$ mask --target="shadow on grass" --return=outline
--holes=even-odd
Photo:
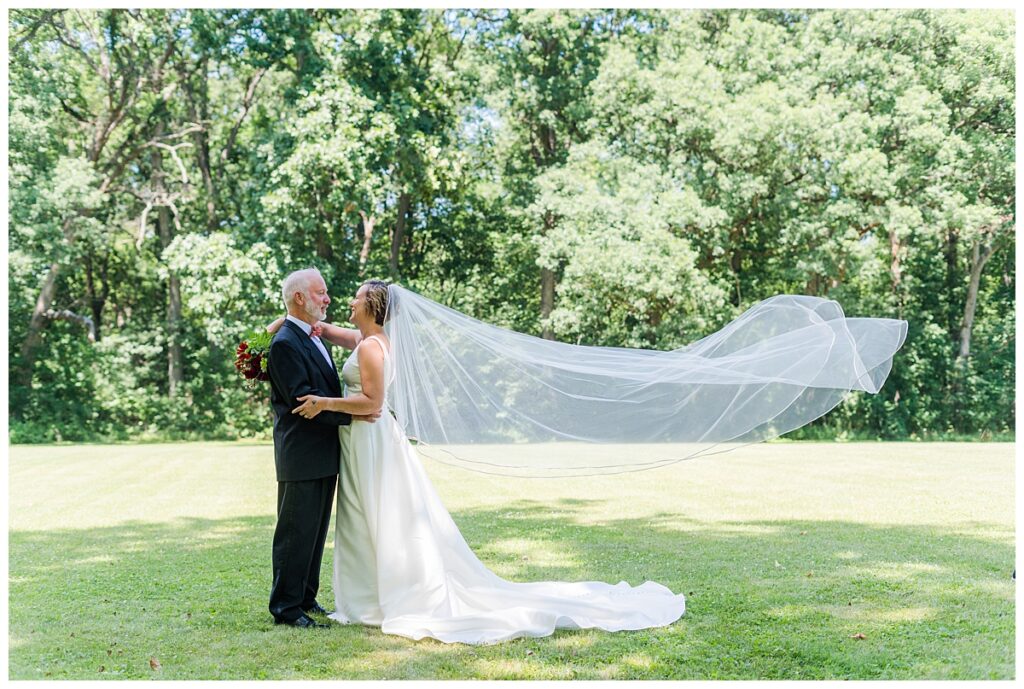
[[[454,513],[467,540],[488,566],[511,580],[657,581],[688,596],[687,616],[667,628],[613,634],[566,630],[546,639],[524,639],[488,647],[451,646],[384,636],[375,629],[353,626],[310,632],[275,627],[267,610],[273,518],[192,519],[81,530],[15,531],[10,534],[10,618],[9,661],[11,678],[325,678],[587,678],[1011,678],[1014,671],[1013,587],[1009,580],[1014,554],[1010,541],[918,526],[881,526],[829,521],[700,522],[667,512],[650,519],[582,523],[589,501],[565,500],[551,505],[522,501],[497,508]],[[327,549],[322,572],[321,603],[333,608],[330,586],[331,552]],[[545,557],[525,559],[514,549],[524,539]]]

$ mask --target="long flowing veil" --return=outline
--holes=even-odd
[[[525,477],[564,476],[622,472],[652,468],[777,436],[804,425],[830,411],[852,390],[876,393],[889,375],[894,353],[904,344],[907,321],[881,318],[847,318],[838,302],[810,296],[780,295],[759,302],[719,331],[673,352],[585,346],[550,341],[489,325],[394,284],[390,287],[387,329],[396,372],[386,391],[389,406],[408,436],[419,441],[422,453],[478,471]]]

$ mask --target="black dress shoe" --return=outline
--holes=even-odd
[[[290,626],[302,628],[328,628],[329,625],[317,622],[304,615],[292,621],[282,620],[275,620],[275,624],[284,624]]]
[[[312,614],[329,615],[330,613],[323,608],[319,603],[314,603],[312,607],[307,608],[303,609],[306,614]]]

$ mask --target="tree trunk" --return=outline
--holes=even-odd
[[[811,273],[811,274],[806,283],[804,293],[810,296],[818,296],[820,291],[821,276],[816,273]]]
[[[17,377],[18,384],[24,387],[30,386],[32,381],[35,358],[41,341],[41,332],[48,319],[45,314],[50,311],[55,298],[57,287],[57,282],[62,267],[58,260],[54,260],[51,264],[41,286],[39,295],[30,320],[26,337],[22,344],[20,355],[21,360],[19,373]],[[73,242],[72,217],[64,219],[62,229],[65,240],[69,245]]]
[[[179,278],[172,273],[169,277],[169,285],[168,320],[170,336],[168,358],[169,397],[174,398],[179,395],[184,386],[183,355],[181,343],[181,302]]]
[[[34,362],[38,348],[41,343],[41,331],[47,320],[46,314],[51,308],[56,292],[57,281],[62,266],[56,261],[51,265],[43,283],[29,323],[28,332],[21,348],[21,367],[18,377],[18,384],[24,387],[30,387],[33,376]]]
[[[173,399],[179,395],[184,383],[183,372],[183,356],[180,342],[181,308],[180,283],[179,279],[173,272],[169,271],[168,284],[168,302],[166,316],[166,325],[168,341],[168,396]],[[166,249],[173,239],[170,220],[170,210],[166,207],[159,207],[157,217],[161,243],[162,248]]]
[[[91,325],[92,337],[93,341],[100,341],[101,337],[102,313],[105,302],[105,295],[101,295],[98,291],[96,285],[96,276],[94,272],[93,259],[91,253],[86,258],[85,266],[86,274],[86,288],[90,309],[92,314]]]
[[[166,329],[168,341],[168,395],[172,400],[178,396],[183,386],[183,360],[180,339],[181,304],[179,278],[170,270],[168,276],[168,301],[166,315]],[[170,209],[165,205],[160,205],[157,212],[158,231],[161,249],[165,251],[175,237],[171,226]],[[165,196],[167,192],[165,184],[161,149],[154,147],[151,157],[153,176],[153,188],[158,198]],[[157,137],[162,135],[164,127],[162,122],[157,125]]]
[[[92,314],[92,321],[94,325],[94,339],[97,343],[101,340],[102,316],[102,312],[105,305],[105,300],[98,298],[90,298],[90,306]]]
[[[411,196],[404,191],[400,196],[395,227],[391,240],[389,267],[392,280],[399,280],[399,254],[405,235],[406,224],[408,212],[411,204]]]
[[[974,244],[971,255],[971,269],[969,279],[967,295],[960,332],[960,340],[959,359],[965,361],[970,355],[971,334],[976,311],[980,279],[983,268],[993,253],[993,243],[985,244],[979,242]]]
[[[739,306],[742,300],[740,276],[742,271],[742,253],[740,245],[742,230],[742,225],[732,227],[729,232],[729,265],[733,278],[735,289],[730,295],[730,300],[733,306]],[[745,224],[747,220],[741,221]]]
[[[541,268],[541,317],[542,321],[548,319],[553,310],[555,291],[555,275],[553,271],[547,268]],[[548,340],[556,340],[552,328],[547,324],[543,326],[542,338]]]
[[[325,230],[320,230],[316,236],[316,253],[319,258],[330,260],[333,256],[333,249],[329,241]]]
[[[226,163],[231,159],[239,130],[251,108],[254,101],[256,89],[269,68],[267,67],[262,67],[255,72],[249,80],[242,104],[242,114],[233,126],[229,134],[225,146],[221,152],[221,159],[222,163]]]
[[[554,271],[545,267],[541,267],[541,293],[540,316],[543,323],[550,317],[554,307],[556,279]],[[554,219],[553,214],[549,211],[545,213],[544,220],[543,234],[547,234],[554,227]],[[542,330],[542,338],[548,340],[555,340],[553,329],[546,323]]]
[[[363,232],[363,242],[359,257],[359,274],[361,278],[365,273],[365,269],[371,246],[372,237],[375,224],[375,217],[360,210]]]
[[[955,342],[958,338],[959,330],[959,320],[956,307],[957,301],[956,297],[959,281],[959,277],[957,265],[958,255],[958,234],[956,228],[947,228],[946,248],[946,264],[945,287],[947,303],[947,326],[950,339]]]
[[[204,56],[201,61],[201,65],[198,71],[200,80],[197,94],[193,91],[190,84],[183,80],[189,96],[189,115],[193,122],[199,123],[203,126],[192,135],[196,149],[196,159],[201,172],[206,193],[206,203],[207,229],[214,230],[217,226],[217,193],[214,183],[211,168],[208,127],[210,122],[208,103],[208,57]]]
[[[891,260],[890,265],[891,287],[892,292],[896,300],[898,313],[901,317],[903,310],[903,301],[900,288],[902,273],[900,258],[901,243],[894,229],[890,228],[888,233],[890,246],[890,252]]]

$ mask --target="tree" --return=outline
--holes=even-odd
[[[501,65],[499,74],[501,109],[507,113],[505,124],[509,131],[506,142],[499,154],[506,159],[506,183],[517,207],[529,207],[537,193],[533,180],[546,170],[564,163],[574,143],[587,139],[583,124],[589,116],[588,87],[596,75],[602,54],[604,41],[615,29],[613,12],[525,10],[509,12],[497,26],[493,37],[484,43]],[[548,322],[554,308],[558,266],[548,263],[540,263],[540,319],[544,324],[542,337],[553,340],[554,332]],[[553,229],[555,218],[546,212],[540,217],[525,216],[520,220],[535,243]]]
[[[87,218],[97,215],[98,198],[111,195],[128,166],[138,160],[145,147],[137,141],[146,134],[152,109],[142,96],[162,71],[174,48],[162,22],[146,22],[140,13],[117,10],[100,13],[25,11],[14,14],[11,40],[18,48],[11,68],[16,80],[31,81],[30,73],[40,70],[51,76],[65,70],[71,74],[66,79],[50,76],[36,89],[41,90],[78,124],[75,146],[67,153],[82,160],[77,169],[87,169],[92,180],[89,188],[99,194],[65,208],[60,217],[61,236],[49,258],[49,266],[41,284],[21,347],[19,382],[28,386],[42,331],[57,294],[59,277]],[[66,49],[53,50],[54,42]]]

